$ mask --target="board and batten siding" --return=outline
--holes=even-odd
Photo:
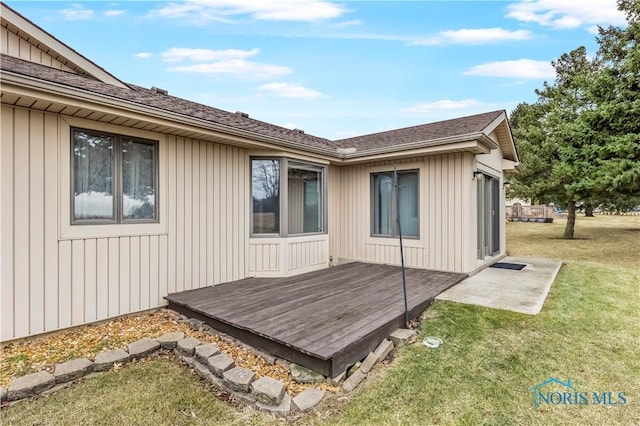
[[[73,70],[50,55],[46,52],[10,31],[5,26],[0,29],[0,53],[15,57],[32,62],[59,69],[67,71],[74,72]]]
[[[474,164],[474,156],[468,152],[424,157],[416,160],[397,161],[398,170],[419,170],[419,239],[404,239],[404,254],[406,266],[411,267],[462,272],[467,272],[475,268],[475,237],[473,219],[475,215],[475,200],[472,183],[472,172]],[[331,245],[330,256],[336,264],[340,259],[392,264],[401,264],[398,238],[371,237],[371,173],[393,170],[393,163],[372,163],[332,168],[330,183],[330,237]]]
[[[153,235],[125,235],[85,238],[79,237],[61,238],[59,228],[60,188],[70,188],[60,183],[71,179],[60,172],[60,159],[70,153],[60,148],[61,129],[64,121],[59,115],[3,105],[1,119],[0,160],[0,188],[2,192],[0,215],[1,340],[4,341],[83,324],[164,305],[163,297],[168,293],[245,278],[247,274],[249,212],[249,164],[246,150],[222,145],[158,134],[162,150],[166,150],[166,164],[160,164],[160,173],[167,173],[167,196],[158,203],[167,203],[166,232]],[[126,133],[127,129],[114,126],[110,131]],[[87,120],[84,127],[91,128],[93,123]]]
[[[290,276],[325,268],[329,266],[329,236],[325,233],[315,235],[293,236],[284,238],[274,237],[257,237],[249,239],[249,275],[257,277],[279,277]]]

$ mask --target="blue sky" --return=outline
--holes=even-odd
[[[520,101],[535,101],[534,89],[555,77],[550,62],[582,44],[594,54],[597,25],[625,25],[624,16],[616,10],[615,0],[441,1],[222,0],[148,2],[144,1],[103,2],[93,1],[6,1],[11,7],[122,80],[146,87],[156,86],[168,90],[170,94],[231,111],[242,111],[257,119],[333,139],[382,131],[498,109],[512,110]]]

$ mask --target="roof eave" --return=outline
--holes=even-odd
[[[484,128],[482,132],[487,135],[497,129],[503,124],[505,127],[504,132],[505,137],[501,138],[498,142],[503,153],[503,158],[513,161],[517,163],[519,161],[515,145],[508,120],[506,112],[502,111],[503,112]]]
[[[43,99],[47,97],[60,97],[82,101],[90,104],[117,108],[155,118],[165,120],[171,123],[180,123],[198,128],[242,138],[249,143],[253,141],[263,142],[281,147],[299,150],[331,158],[336,156],[334,148],[321,148],[298,142],[291,141],[265,135],[210,121],[170,111],[129,101],[119,98],[101,94],[90,91],[35,78],[16,73],[0,70],[2,77],[2,87],[3,91],[10,88],[12,84],[16,87],[23,87],[29,89],[34,89],[44,93]]]
[[[412,155],[426,155],[450,151],[465,151],[477,154],[483,154],[498,148],[498,143],[483,132],[477,132],[429,140],[425,140],[355,152],[340,153],[333,147],[324,148],[262,134],[151,106],[146,105],[107,95],[22,74],[0,69],[4,91],[12,87],[38,91],[42,99],[53,100],[57,98],[88,103],[87,107],[109,107],[143,115],[150,118],[163,120],[170,124],[177,123],[212,132],[242,138],[246,143],[259,142],[287,149],[292,149],[323,157],[335,164],[349,164],[403,158]]]
[[[496,147],[492,140],[477,134],[470,134],[457,137],[444,138],[433,141],[425,141],[421,143],[407,144],[393,147],[393,150],[377,150],[377,152],[368,151],[346,155],[342,160],[342,164],[353,164],[400,159],[419,156],[433,155],[457,152],[468,152],[474,154],[486,154]]]
[[[80,69],[102,82],[114,85],[123,88],[129,88],[126,84],[86,57],[82,55],[34,23],[20,14],[4,3],[0,3],[0,7],[2,12],[2,18],[31,36],[33,38],[58,54],[64,57]]]

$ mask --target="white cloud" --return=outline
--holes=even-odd
[[[550,61],[538,61],[530,59],[518,59],[520,60],[501,61],[486,63],[475,66],[463,73],[466,75],[474,75],[492,77],[512,78],[523,79],[542,79],[555,77],[555,71]]]
[[[413,39],[409,44],[424,45],[457,44],[476,45],[516,40],[524,40],[532,37],[531,32],[526,30],[518,30],[512,31],[497,27],[492,28],[448,30],[440,32],[435,36]]]
[[[202,23],[213,21],[230,21],[232,17],[240,15],[247,15],[254,19],[261,20],[284,21],[296,21],[311,22],[337,18],[346,13],[347,9],[341,4],[323,0],[187,0],[182,3],[172,3],[151,12],[152,16],[171,18],[188,18]]]
[[[184,61],[197,62],[196,64],[181,65],[169,67],[167,71],[212,74],[230,74],[241,79],[260,80],[278,77],[292,73],[290,67],[249,61],[245,60],[258,54],[260,50],[256,48],[249,50],[232,49],[222,50],[217,50],[193,48],[170,48],[160,54],[164,62],[180,62]]]
[[[616,0],[524,0],[508,6],[509,12],[506,16],[524,22],[533,22],[543,26],[547,26],[560,29],[578,28],[584,26],[588,28],[597,25],[624,25],[626,21],[623,13],[617,9]]]
[[[416,113],[425,113],[436,112],[444,110],[466,110],[484,106],[485,104],[475,99],[466,99],[457,101],[445,99],[431,102],[423,102],[413,106],[403,109],[403,112]]]
[[[127,12],[124,10],[107,10],[105,11],[104,12],[105,16],[112,17],[119,16]]]
[[[255,48],[250,50],[230,49],[222,50],[216,50],[196,48],[170,48],[161,54],[163,62],[175,62],[185,60],[189,60],[197,62],[212,61],[217,61],[235,59],[242,59],[257,55],[259,53],[259,49]]]
[[[58,11],[65,17],[63,18],[70,21],[79,20],[89,20],[93,18],[94,14],[94,10],[84,8],[82,5],[73,5],[69,8]]]
[[[362,25],[362,21],[360,20],[350,20],[346,21],[338,22],[336,23],[331,25],[331,27],[336,28],[343,28]]]
[[[149,52],[141,52],[134,55],[134,56],[138,58],[145,59],[149,58],[153,56],[153,54]]]
[[[268,79],[288,74],[292,72],[290,68],[283,66],[246,61],[242,59],[230,59],[217,62],[171,67],[167,71],[176,72],[203,73],[204,74],[229,74],[242,79]]]
[[[306,88],[296,83],[276,82],[270,83],[264,84],[258,87],[259,90],[272,94],[279,97],[299,99],[312,100],[325,97],[327,96],[318,91]]]

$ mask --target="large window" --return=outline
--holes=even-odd
[[[397,224],[399,220],[403,237],[419,238],[419,203],[418,170],[398,171],[398,185],[396,189],[393,184],[393,172],[377,173],[371,175],[371,195],[372,236],[396,237],[399,233]]]
[[[252,235],[278,235],[283,236],[325,232],[325,206],[324,183],[325,167],[286,159],[272,158],[268,159],[252,159]],[[281,173],[281,169],[287,171]]]
[[[278,234],[280,229],[280,160],[276,159],[254,159],[252,162],[252,196],[253,218],[253,234]]]
[[[157,222],[158,142],[118,135],[81,129],[72,129],[72,223],[80,224],[147,222]]]

